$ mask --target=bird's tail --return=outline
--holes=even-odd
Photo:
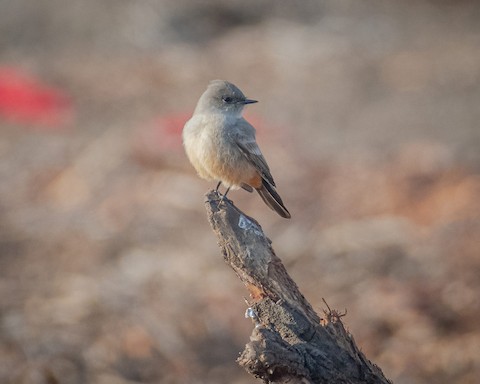
[[[290,214],[286,207],[285,207],[281,198],[272,185],[267,181],[263,180],[260,188],[256,189],[259,194],[263,200],[266,204],[268,206],[273,210],[277,212],[281,217],[287,218],[291,218]]]

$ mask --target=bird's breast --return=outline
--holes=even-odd
[[[239,120],[220,114],[211,114],[194,116],[185,126],[183,134],[184,145],[187,155],[201,177],[208,179],[212,179],[221,180],[227,186],[237,186],[243,183],[249,183],[250,179],[256,175],[256,171],[253,167],[247,160],[236,143],[235,137],[239,128],[237,124]]]

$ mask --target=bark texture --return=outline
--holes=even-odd
[[[255,324],[249,341],[237,362],[251,374],[267,383],[390,383],[379,368],[368,360],[357,346],[351,334],[347,332],[341,320],[342,315],[336,311],[328,309],[321,318],[317,315],[288,274],[280,259],[275,254],[270,241],[256,221],[239,210],[227,199],[221,199],[217,192],[212,191],[207,194],[206,207],[209,221],[218,239],[224,258],[247,288],[251,297],[247,314]]]

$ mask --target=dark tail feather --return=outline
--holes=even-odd
[[[263,200],[266,204],[268,206],[273,210],[277,212],[281,217],[287,218],[291,218],[290,214],[286,207],[285,207],[281,198],[273,187],[267,182],[264,179],[262,185],[257,191]]]
[[[249,193],[253,192],[253,188],[250,185],[243,183],[240,185],[241,187],[242,188],[248,192],[251,192]]]

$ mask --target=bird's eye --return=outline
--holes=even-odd
[[[227,103],[231,103],[233,101],[232,97],[226,96],[225,98],[224,96],[222,100]]]

